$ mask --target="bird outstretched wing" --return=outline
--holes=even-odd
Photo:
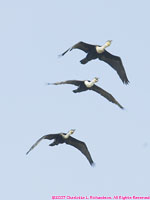
[[[128,84],[129,82],[129,81],[126,74],[125,70],[120,57],[116,56],[115,56],[111,54],[105,50],[103,53],[99,54],[99,59],[107,63],[115,70],[116,70],[123,83]]]
[[[94,85],[91,87],[91,91],[92,90],[100,94],[104,97],[111,102],[116,104],[117,105],[122,109],[124,109],[123,106],[121,106],[117,100],[109,93],[96,85]]]
[[[54,85],[67,84],[71,84],[77,86],[78,86],[84,81],[74,80],[69,80],[60,82],[52,83],[46,83],[49,85]]]
[[[67,52],[72,50],[75,49],[79,49],[85,52],[86,53],[88,53],[91,49],[95,47],[95,45],[88,44],[81,41],[79,42],[70,48],[65,51],[65,52],[60,55],[60,56],[64,56]]]
[[[26,155],[38,145],[41,141],[41,140],[46,139],[50,140],[55,139],[58,134],[50,134],[42,136],[39,140],[37,140],[35,144],[33,144],[26,154]]]
[[[74,146],[76,148],[84,154],[88,160],[90,164],[90,165],[94,165],[94,163],[91,156],[85,143],[74,138],[70,136],[69,138],[65,140],[65,142],[66,144]]]

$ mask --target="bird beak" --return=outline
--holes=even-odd
[[[100,78],[99,77],[95,77],[96,80],[97,78],[97,82],[98,82]]]

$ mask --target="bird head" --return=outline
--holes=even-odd
[[[69,131],[71,135],[72,134],[74,133],[76,129],[72,129]]]
[[[112,41],[113,40],[109,40],[105,43],[107,46],[107,47],[111,45]]]
[[[95,77],[94,80],[95,83],[99,81],[99,78],[97,77]]]

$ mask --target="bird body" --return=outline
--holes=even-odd
[[[65,133],[49,134],[42,137],[38,140],[37,141],[36,143],[32,145],[28,152],[25,154],[27,154],[40,143],[43,139],[47,139],[50,140],[54,139],[54,141],[50,144],[49,145],[49,146],[53,146],[65,143],[72,146],[76,148],[80,151],[81,151],[82,155],[83,153],[84,155],[88,160],[90,164],[90,165],[94,165],[94,163],[91,156],[85,143],[74,138],[70,136],[70,135],[74,133],[75,129],[71,129],[67,134]]]
[[[72,50],[75,49],[79,49],[87,53],[86,57],[80,61],[82,63],[80,64],[85,64],[92,60],[99,58],[98,59],[105,62],[111,66],[118,74],[123,83],[128,84],[129,82],[129,81],[126,74],[123,64],[120,57],[110,54],[109,52],[105,50],[108,46],[110,46],[112,41],[110,40],[108,40],[105,44],[101,46],[99,45],[94,45],[88,44],[84,42],[79,42],[70,48],[68,49],[63,53],[59,56],[64,56],[67,52]]]
[[[46,83],[49,85],[55,85],[68,84],[72,84],[76,86],[78,86],[78,88],[72,91],[75,93],[84,92],[82,91],[92,90],[98,93],[104,97],[109,101],[117,105],[122,109],[123,109],[123,105],[122,107],[117,100],[110,94],[106,91],[94,84],[99,80],[96,76],[92,81],[86,80],[82,81],[78,80],[71,80],[59,82],[53,83]]]

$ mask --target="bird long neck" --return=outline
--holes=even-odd
[[[95,84],[96,80],[94,79],[91,81],[84,81],[85,85],[89,88],[93,86]]]
[[[68,137],[71,135],[71,131],[70,131],[65,135],[66,134],[61,134],[64,139],[70,138]]]
[[[110,47],[110,43],[107,41],[108,42],[104,42],[106,43],[102,46],[104,49],[108,47],[109,45]]]
[[[105,44],[100,47],[101,46],[96,46],[96,49],[97,53],[101,53],[104,52],[105,48],[106,48],[111,45],[107,42]]]

